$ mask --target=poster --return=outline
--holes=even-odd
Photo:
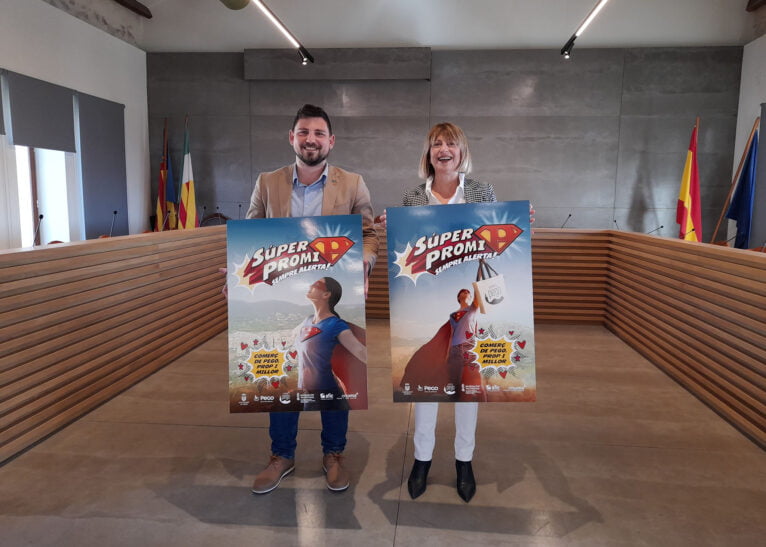
[[[393,396],[395,402],[534,402],[536,394],[529,201],[387,208],[390,319]]]
[[[229,387],[230,409],[231,413],[356,409],[367,409],[364,287],[361,219],[359,215],[240,220],[227,222],[227,271],[229,346]]]

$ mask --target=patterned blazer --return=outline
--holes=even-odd
[[[488,183],[483,183],[466,177],[464,180],[464,193],[466,203],[487,202],[496,202],[497,200],[493,186]],[[428,195],[425,188],[427,183],[423,183],[412,189],[405,191],[402,198],[402,202],[404,206],[417,206],[428,205]]]

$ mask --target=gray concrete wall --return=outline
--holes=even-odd
[[[149,111],[153,177],[158,169],[164,116],[171,118],[171,148],[176,174],[180,174],[184,114],[189,113],[198,204],[209,213],[218,210],[235,219],[244,214],[257,173],[292,162],[293,155],[286,138],[295,110],[306,101],[324,106],[332,117],[337,140],[331,159],[335,164],[362,173],[368,183],[377,213],[387,206],[399,205],[402,191],[418,183],[416,172],[424,136],[432,124],[449,119],[465,129],[474,155],[474,178],[494,183],[500,199],[530,199],[536,208],[539,227],[559,227],[571,212],[567,227],[621,229],[647,232],[664,224],[661,235],[675,237],[675,205],[689,139],[696,115],[701,117],[699,166],[702,185],[704,236],[711,232],[728,190],[736,124],[742,47],[581,50],[567,63],[554,50],[433,51],[431,59],[431,79],[396,79],[244,80],[244,54],[148,54]]]

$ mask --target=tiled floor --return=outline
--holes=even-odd
[[[480,411],[475,465],[479,491],[469,505],[461,502],[454,489],[451,406],[442,404],[438,443],[427,492],[413,502],[402,485],[412,463],[410,404],[391,404],[387,322],[374,321],[369,325],[371,409],[352,413],[347,454],[353,482],[347,493],[332,493],[324,488],[317,414],[302,415],[296,471],[269,495],[252,496],[248,486],[268,458],[267,416],[227,414],[225,335],[220,335],[0,468],[0,545],[104,546],[345,545],[448,546],[452,545],[617,546],[748,546],[763,545],[766,534],[766,458],[764,452],[602,327],[539,325],[536,334],[538,403],[483,405]]]

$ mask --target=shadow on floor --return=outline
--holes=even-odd
[[[401,436],[389,452],[386,463],[386,480],[375,485],[370,492],[370,498],[378,505],[391,524],[433,529],[535,536],[564,537],[587,523],[602,522],[602,515],[585,500],[573,494],[565,477],[554,461],[532,445],[515,445],[511,453],[495,462],[502,462],[502,468],[496,464],[484,465],[482,459],[474,459],[477,472],[477,489],[488,488],[492,485],[496,485],[501,494],[497,500],[500,505],[490,507],[476,504],[476,497],[469,505],[460,501],[455,493],[456,502],[451,503],[409,499],[405,484],[401,489],[402,500],[390,500],[390,493],[399,489],[409,474],[409,467],[403,470],[400,456],[404,450],[405,437]],[[508,492],[513,485],[521,482],[526,473],[531,471],[542,485],[546,493],[569,506],[572,510],[537,510],[516,507]],[[444,480],[445,474],[441,474],[442,478],[434,477],[433,468],[429,480],[429,485],[441,484],[454,488],[454,479]]]

